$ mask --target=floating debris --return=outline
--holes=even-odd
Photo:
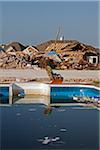
[[[64,128],[60,129],[61,132],[65,132],[68,131]]]
[[[51,139],[52,142],[56,142],[56,141],[60,140],[60,137],[56,137]]]
[[[15,114],[18,116],[19,116],[22,114],[20,113]]]
[[[47,137],[43,137],[45,138],[42,142],[42,144],[47,144],[51,142],[51,138]]]
[[[54,138],[48,137],[44,137],[44,139],[38,139],[38,142],[42,142],[42,144],[46,145],[50,143],[55,142],[60,140],[60,137],[52,137]]]
[[[43,139],[39,139],[36,141],[40,142],[43,142]]]
[[[66,109],[58,109],[58,112],[62,112],[66,111]]]
[[[30,108],[29,111],[30,112],[36,111],[36,109],[34,108]]]

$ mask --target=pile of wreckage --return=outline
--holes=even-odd
[[[75,69],[79,70],[86,69],[99,69],[99,49],[93,47],[88,45],[86,45],[74,40],[60,40],[54,41],[56,40],[51,40],[36,46],[24,46],[21,44],[17,42],[13,42],[9,44],[3,45],[0,46],[0,68],[6,69],[15,68],[23,69],[30,68],[34,68],[32,69],[38,68],[36,69],[42,68],[46,68],[47,65],[51,66],[52,69]]]

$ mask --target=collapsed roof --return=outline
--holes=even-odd
[[[21,51],[25,49],[26,47],[20,43],[18,42],[12,42],[12,43],[5,45],[4,49],[6,50],[10,47],[12,47],[17,51]]]
[[[59,40],[51,40],[46,42],[45,42],[38,45],[37,46],[38,50],[44,52],[42,51],[48,52],[52,50],[53,49],[58,52],[60,53],[64,51],[78,51],[78,50],[86,52],[87,51],[95,51],[97,54],[98,50],[99,49],[92,47],[92,46],[81,43],[79,41],[73,40],[61,40],[63,41]]]

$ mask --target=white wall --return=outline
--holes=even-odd
[[[87,57],[89,62],[93,64],[95,64],[99,63],[98,62],[98,57],[96,56],[89,56]],[[93,62],[94,57],[96,60],[96,62],[94,63]]]
[[[31,83],[27,82],[29,83],[15,83],[13,86],[13,91],[15,94],[16,96],[18,94],[20,90],[24,90],[22,91],[26,94],[24,95],[45,95],[49,96],[50,94],[50,86],[48,84],[33,82],[35,83]]]

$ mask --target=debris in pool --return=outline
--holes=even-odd
[[[60,129],[61,132],[65,132],[68,131],[64,128]]]
[[[50,137],[44,137],[44,139],[48,139]]]
[[[46,145],[47,144],[61,140],[60,139],[60,137],[52,137],[54,138],[48,137],[44,137],[44,139],[38,139],[38,142],[42,142],[42,144]]]
[[[30,108],[29,111],[32,112],[37,110],[34,108]]]
[[[62,112],[66,111],[66,109],[58,109],[58,112]]]
[[[22,114],[20,113],[15,114],[18,116],[19,116]]]
[[[47,144],[51,142],[51,139],[49,137],[45,137],[45,138],[42,142],[42,144]]]
[[[43,139],[39,139],[36,141],[40,142],[43,142]]]
[[[56,142],[56,141],[60,140],[60,137],[56,137],[51,139],[52,142]]]

